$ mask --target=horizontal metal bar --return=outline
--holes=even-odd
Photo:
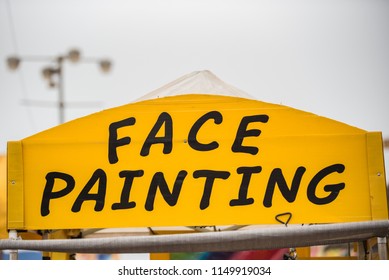
[[[263,227],[252,229],[233,231],[222,231],[186,234],[140,236],[129,236],[109,238],[72,239],[66,240],[0,240],[0,250],[11,249],[19,249],[56,252],[99,253],[127,253],[160,252],[188,252],[221,251],[258,250],[322,245],[360,241],[375,237],[386,237],[389,233],[389,220],[380,221],[311,225],[298,225]]]

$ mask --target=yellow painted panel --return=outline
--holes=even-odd
[[[367,152],[369,167],[370,196],[371,200],[372,216],[373,220],[379,220],[388,219],[387,191],[386,187],[384,187],[386,184],[385,168],[383,154],[383,150],[382,135],[378,132],[373,133],[367,133]]]
[[[170,253],[151,253],[150,256],[150,260],[170,260]]]
[[[25,224],[24,223],[24,202],[24,183],[23,166],[22,145],[22,141],[15,141],[11,142],[8,142],[7,151],[7,170],[8,174],[7,181],[8,191],[7,195],[8,199],[8,229],[24,229]]]
[[[7,214],[6,199],[6,193],[7,195],[6,188],[6,156],[0,156],[0,239],[3,239],[8,238],[7,226],[6,219]]]
[[[125,105],[90,115],[23,139],[24,188],[25,196],[25,227],[29,229],[83,228],[146,226],[193,226],[247,224],[267,224],[278,223],[276,217],[283,213],[290,213],[290,223],[324,223],[373,220],[370,193],[371,181],[366,153],[369,142],[366,131],[309,113],[283,106],[240,98],[209,95],[181,95]],[[378,188],[383,187],[379,183],[374,185]]]

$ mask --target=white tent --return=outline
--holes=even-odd
[[[208,94],[229,96],[246,98],[249,99],[255,99],[247,93],[228,84],[224,82],[211,72],[207,70],[201,71],[195,71],[179,78],[139,98],[135,102],[169,96],[184,95],[182,94],[195,93]]]

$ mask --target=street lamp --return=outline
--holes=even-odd
[[[17,56],[11,56],[7,58],[7,64],[9,69],[14,71],[18,69],[22,61],[35,62],[43,62],[50,61],[55,64],[43,68],[42,71],[43,78],[46,80],[50,88],[58,87],[58,98],[59,120],[61,124],[64,122],[64,112],[65,106],[64,101],[63,78],[63,64],[66,59],[73,63],[77,63],[81,62],[86,63],[97,63],[103,73],[108,73],[112,66],[112,62],[107,59],[100,59],[89,57],[83,58],[79,50],[77,49],[71,49],[67,54],[54,57],[48,56],[25,56],[21,57]]]

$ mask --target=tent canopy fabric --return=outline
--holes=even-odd
[[[211,72],[207,70],[201,71],[195,71],[179,78],[139,98],[135,102],[158,98],[169,96],[173,96],[185,94],[194,94],[199,93],[203,94],[222,95],[227,96],[240,97],[250,99],[256,99],[247,93],[228,84],[224,82]]]

